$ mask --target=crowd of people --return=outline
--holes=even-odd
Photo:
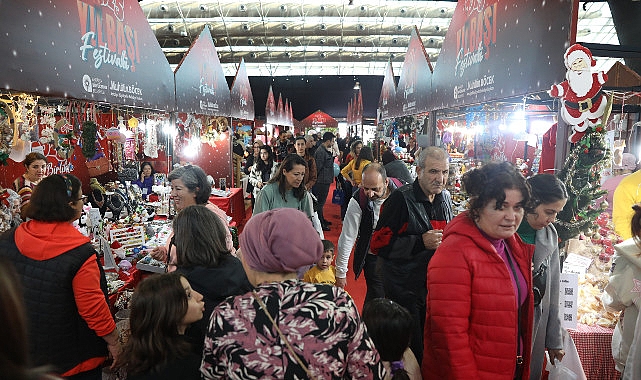
[[[168,174],[176,214],[167,244],[153,249],[152,256],[167,263],[168,273],[148,276],[137,285],[130,305],[129,338],[123,343],[108,304],[105,275],[96,249],[71,223],[80,217],[85,199],[80,180],[71,174],[43,176],[43,159],[34,153],[25,160],[26,173],[15,181],[24,221],[0,236],[0,319],[3,343],[0,353],[0,372],[14,379],[100,379],[105,364],[133,379],[297,378],[404,379],[541,379],[546,350],[553,363],[564,358],[558,299],[560,265],[557,233],[552,223],[569,198],[564,184],[551,174],[539,174],[526,179],[512,163],[492,161],[465,173],[460,181],[469,198],[467,210],[454,216],[451,197],[446,187],[449,174],[449,155],[440,147],[424,147],[416,158],[416,178],[402,170],[390,148],[379,163],[359,138],[343,139],[335,151],[336,135],[326,131],[315,144],[311,136],[284,138],[273,148],[258,141],[252,144],[245,169],[252,187],[253,211],[234,248],[226,214],[209,201],[211,186],[203,169],[193,165],[178,166]],[[603,301],[608,308],[626,312],[615,334],[617,367],[629,378],[640,372],[637,357],[641,328],[637,329],[638,302],[630,292],[640,274],[638,260],[641,235],[641,207],[635,205],[631,225],[632,238],[617,246],[616,264]],[[337,245],[322,236],[331,228],[322,211],[333,181],[339,186],[352,187],[345,202]],[[362,314],[346,290],[351,252],[355,279],[364,274],[367,289]],[[155,169],[148,161],[142,165],[137,185],[148,195]]]

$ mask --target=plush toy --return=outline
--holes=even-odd
[[[573,128],[568,140],[572,143],[577,143],[583,136],[587,128],[601,123],[601,117],[606,109],[607,97],[602,91],[602,86],[607,80],[607,74],[601,71],[592,74],[591,68],[595,66],[596,62],[593,58],[590,50],[579,44],[574,44],[568,48],[564,56],[565,65],[567,69],[566,81],[553,85],[549,91],[550,96],[564,99],[561,114],[564,121]]]

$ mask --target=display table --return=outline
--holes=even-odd
[[[582,324],[578,324],[576,329],[567,329],[575,344],[585,373],[588,380],[618,380],[621,374],[615,370],[615,364],[612,357],[611,344],[613,329],[596,326],[590,326]]]
[[[221,197],[213,195],[209,197],[209,201],[221,209],[228,215],[232,217],[232,222],[235,222],[238,227],[242,226],[246,218],[243,189],[239,188],[232,188],[229,196]]]

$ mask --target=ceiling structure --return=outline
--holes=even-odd
[[[386,1],[382,0],[364,1],[355,0],[287,1],[252,1],[208,0],[194,1],[142,0],[140,4],[170,64],[176,66],[204,26],[208,25],[226,75],[233,76],[240,59],[244,58],[249,76],[336,75],[383,75],[386,64],[391,60],[395,72],[399,74],[412,29],[416,26],[432,64],[438,64],[438,56],[456,5],[456,1]],[[577,40],[592,43],[619,44],[607,2],[584,2],[580,7]]]
[[[368,80],[382,79],[389,61],[396,75],[400,73],[412,29],[416,26],[430,61],[436,68],[439,53],[457,3],[453,1],[322,0],[276,1],[259,0],[255,1],[208,0],[194,1],[142,0],[140,4],[172,68],[177,66],[205,25],[209,25],[219,58],[226,76],[233,77],[242,58],[245,62],[255,99],[257,116],[261,115],[267,91],[261,87],[276,83],[282,83],[282,89],[273,88],[275,93],[282,91],[292,99],[296,118],[304,117],[317,109],[323,109],[334,116],[343,117],[346,113],[346,105],[352,95],[351,88],[360,77],[371,76]],[[591,44],[620,45],[608,4],[604,1],[580,2],[576,41]],[[347,93],[339,100],[334,96],[326,102],[339,101],[330,106],[305,105],[301,115],[300,98],[287,92],[289,78],[300,77],[309,93],[310,78],[314,78],[314,88],[321,94],[331,93],[338,87],[347,87]],[[375,88],[363,87],[364,99],[368,98],[372,104],[364,104],[366,116],[375,116],[380,85],[373,84]],[[597,57],[597,69],[607,71],[616,59]],[[262,77],[260,81],[251,78]]]

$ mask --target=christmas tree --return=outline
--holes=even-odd
[[[601,123],[587,129],[585,134],[577,143],[572,146],[571,152],[558,176],[561,181],[565,183],[568,194],[568,200],[566,206],[557,216],[557,220],[554,225],[562,242],[586,232],[593,226],[595,220],[605,206],[596,204],[596,200],[604,195],[607,191],[600,189],[601,172],[610,155],[605,142],[605,125],[609,117],[612,106],[612,97],[610,94],[606,109],[601,119]]]

